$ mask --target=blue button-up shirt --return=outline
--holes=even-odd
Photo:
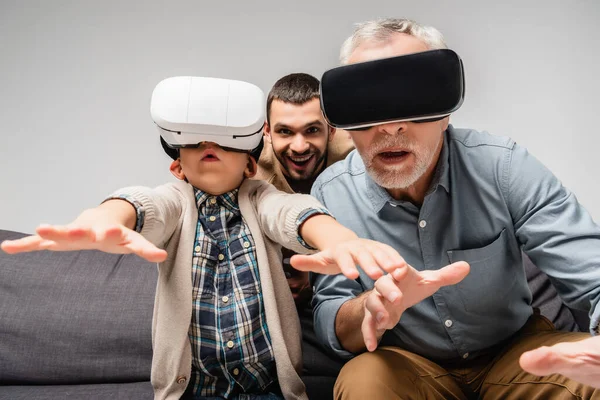
[[[597,327],[600,314],[600,229],[576,199],[545,166],[510,139],[451,127],[447,130],[432,184],[420,208],[409,202],[395,200],[369,177],[359,154],[355,150],[343,161],[336,163],[321,174],[313,186],[312,194],[324,204],[339,222],[353,230],[361,237],[377,240],[392,246],[417,270],[436,270],[452,262],[463,260],[471,264],[470,274],[459,284],[442,288],[432,296],[405,311],[396,327],[384,333],[381,344],[395,345],[434,360],[469,358],[509,337],[522,327],[532,313],[531,298],[522,264],[521,250],[528,254],[535,264],[550,276],[563,300],[571,307],[590,311],[592,329]],[[315,280],[315,324],[319,338],[341,356],[351,357],[340,345],[335,333],[335,318],[341,304],[374,287],[374,281],[362,272],[356,282],[340,276],[317,276]]]

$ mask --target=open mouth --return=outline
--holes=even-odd
[[[297,168],[301,168],[305,166],[314,158],[314,154],[306,154],[308,155],[298,156],[289,156],[287,157],[291,164]]]
[[[208,149],[202,154],[201,161],[208,161],[206,162],[214,161],[218,161],[219,159],[216,154],[212,149]]]
[[[401,161],[407,157],[410,153],[411,152],[403,151],[386,151],[384,152],[378,153],[378,157],[382,159],[384,161],[394,162]]]

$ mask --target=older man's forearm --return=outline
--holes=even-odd
[[[368,291],[353,299],[347,301],[340,307],[336,316],[335,326],[336,334],[341,346],[346,350],[352,353],[360,353],[366,350],[366,348],[361,328],[364,317],[364,304],[370,291]]]

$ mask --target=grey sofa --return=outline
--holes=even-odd
[[[156,266],[135,256],[111,255],[95,251],[61,252],[37,252],[10,256],[0,251],[0,400],[39,399],[151,399],[154,395],[149,381],[152,352],[151,345],[151,322],[155,287],[157,275]],[[525,262],[535,294],[534,304],[561,329],[576,330],[577,325],[572,313],[562,303],[545,277],[531,263]],[[310,399],[331,399],[333,383],[341,364],[332,359],[329,365],[313,365],[309,346],[305,355],[307,368],[305,380]],[[22,237],[22,233],[0,230],[0,241]],[[586,315],[579,315],[582,326],[586,330]]]
[[[156,266],[132,255],[113,255],[95,251],[65,252],[37,252],[10,256],[0,251],[0,386],[0,400],[33,399],[153,399],[153,393],[149,378],[152,354],[151,341],[151,322],[157,273]],[[0,230],[0,241],[22,237],[20,233]]]

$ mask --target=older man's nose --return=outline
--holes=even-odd
[[[392,135],[406,132],[408,124],[408,122],[395,122],[393,123],[388,123],[377,126],[377,130],[380,132]]]

